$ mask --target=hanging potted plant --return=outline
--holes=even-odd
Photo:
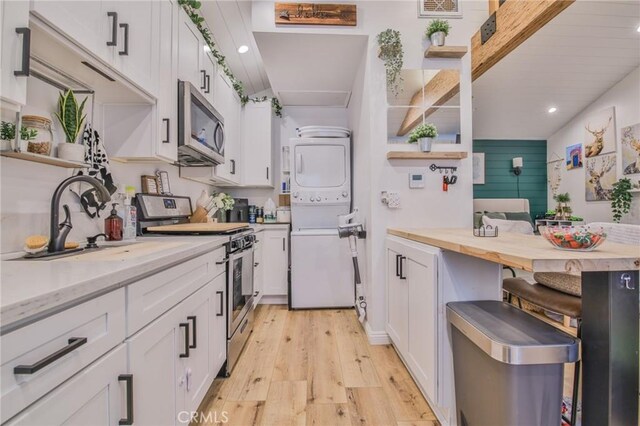
[[[632,194],[628,191],[632,189],[631,181],[627,178],[623,178],[614,183],[611,198],[611,203],[613,215],[613,222],[619,223],[623,216],[629,212],[632,200]]]
[[[403,49],[400,37],[400,32],[392,29],[387,29],[377,35],[377,39],[379,46],[379,50],[378,57],[384,61],[386,73],[386,80],[387,86],[397,98],[401,90],[400,85],[402,81],[401,72],[403,64]]]
[[[568,220],[571,216],[572,210],[568,203],[572,200],[569,193],[561,193],[554,196],[554,199],[557,203],[555,218],[557,220]]]
[[[55,114],[61,125],[65,134],[66,142],[58,145],[58,158],[79,162],[84,162],[85,154],[85,147],[82,143],[78,143],[78,135],[80,134],[86,115],[83,115],[86,98],[79,105],[72,91],[70,90],[64,93],[60,93],[58,103],[58,110]]]
[[[433,19],[430,23],[426,30],[425,34],[428,39],[430,39],[432,45],[437,46],[445,46],[445,37],[449,35],[450,25],[447,20],[439,19]]]
[[[408,143],[419,143],[420,150],[423,152],[430,152],[433,140],[435,138],[438,136],[437,129],[435,125],[431,123],[426,123],[417,126],[411,133],[408,140]]]

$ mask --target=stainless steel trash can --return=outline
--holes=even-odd
[[[447,317],[451,327],[454,367],[457,422],[459,426],[494,426],[503,425],[534,426],[558,426],[561,421],[561,409],[564,363],[573,363],[579,359],[581,341],[504,302],[492,301],[472,301],[468,302],[452,302],[447,304]]]

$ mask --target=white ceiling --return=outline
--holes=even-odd
[[[256,32],[254,36],[261,53],[266,71],[275,94],[284,106],[347,106],[355,77],[367,45],[367,36],[357,35],[278,33]]]
[[[262,91],[270,87],[268,78],[252,32],[251,15],[251,0],[226,0],[222,1],[204,0],[202,4],[201,11],[214,37],[214,41],[226,59],[228,64],[235,76],[243,82],[246,94],[251,95]],[[247,45],[250,50],[242,55],[236,50],[242,45]]]
[[[474,139],[545,139],[552,135],[577,114],[633,70],[640,65],[640,33],[636,31],[640,23],[640,2],[636,0],[630,1],[601,1],[578,0],[473,83],[474,106],[473,125]],[[553,105],[559,110],[552,115],[546,111]]]

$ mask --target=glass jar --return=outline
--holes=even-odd
[[[33,115],[26,115],[22,117],[23,130],[21,133],[21,149],[23,149],[26,144],[26,151],[32,153],[49,156],[51,155],[53,143],[52,120],[45,117]]]

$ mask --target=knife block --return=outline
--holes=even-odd
[[[196,211],[194,212],[190,218],[190,222],[193,223],[207,223],[208,221],[208,214],[206,210],[202,207],[197,207]]]

